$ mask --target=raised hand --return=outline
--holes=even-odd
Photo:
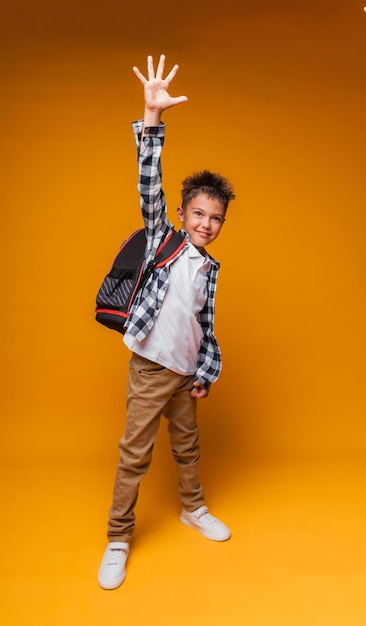
[[[163,75],[165,63],[165,55],[161,55],[159,61],[156,74],[154,68],[153,58],[150,54],[147,58],[147,79],[135,65],[133,71],[141,82],[144,88],[145,106],[145,118],[147,113],[156,114],[160,117],[160,114],[166,109],[185,102],[189,99],[185,96],[172,97],[168,91],[170,85],[180,67],[176,64],[164,80]]]

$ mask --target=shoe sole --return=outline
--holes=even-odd
[[[221,537],[216,537],[218,536],[210,533],[210,532],[203,529],[199,526],[194,524],[188,520],[182,515],[181,514],[180,519],[180,520],[184,525],[197,531],[201,534],[206,538],[215,541],[220,542],[227,541],[231,536],[231,534],[229,530],[228,533]]]
[[[116,589],[121,586],[124,581],[126,577],[125,573],[121,578],[113,582],[111,581],[104,581],[102,577],[98,574],[98,582],[101,588],[105,590],[111,590]]]

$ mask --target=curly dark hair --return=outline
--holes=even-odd
[[[205,193],[208,197],[218,199],[223,205],[226,212],[229,202],[235,198],[233,187],[229,181],[218,173],[214,173],[208,170],[202,170],[202,171],[194,173],[183,180],[181,193],[182,201],[182,208],[184,209],[191,200],[201,193]]]

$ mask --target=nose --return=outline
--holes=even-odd
[[[208,230],[210,227],[210,220],[208,216],[206,216],[203,220],[202,225],[205,230]]]

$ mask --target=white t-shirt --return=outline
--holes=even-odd
[[[198,319],[199,314],[206,302],[208,273],[211,266],[211,262],[208,256],[203,256],[190,242],[186,250],[171,264],[170,271],[169,286],[161,309],[153,327],[143,341],[139,342],[131,335],[127,333],[124,336],[124,342],[130,350],[179,374],[188,375],[194,374],[197,368],[198,355],[203,335],[202,329]]]

